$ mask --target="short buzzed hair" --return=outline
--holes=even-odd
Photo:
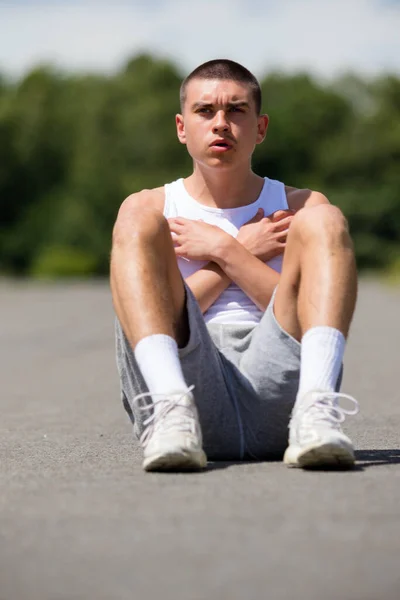
[[[180,88],[180,102],[182,113],[186,99],[187,85],[194,79],[202,79],[231,80],[248,86],[251,90],[257,114],[260,115],[262,102],[261,90],[258,80],[250,71],[240,64],[228,59],[214,59],[202,64],[192,71],[183,81]]]

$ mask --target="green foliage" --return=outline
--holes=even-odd
[[[112,228],[120,205],[127,195],[140,189],[158,186],[191,172],[191,159],[176,137],[174,117],[179,110],[179,88],[182,76],[170,62],[143,55],[132,58],[115,76],[69,76],[47,68],[36,69],[14,84],[0,77],[0,272],[42,277],[108,274]],[[306,74],[291,76],[273,73],[262,79],[264,110],[271,116],[267,139],[255,152],[252,165],[255,171],[298,187],[309,187],[325,192],[332,202],[340,206],[348,219],[360,268],[375,268],[397,273],[400,251],[400,79],[391,75],[370,81],[348,74],[330,84],[319,84]]]
[[[51,247],[43,248],[40,254],[34,259],[29,273],[36,278],[44,279],[51,278],[86,277],[92,274],[96,267],[97,258],[83,251],[72,247],[55,246]]]
[[[400,252],[399,251],[392,261],[385,270],[386,280],[390,283],[397,285],[400,285]]]

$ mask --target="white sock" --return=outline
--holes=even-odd
[[[134,355],[150,393],[155,394],[167,394],[186,391],[188,387],[184,378],[178,354],[178,347],[176,342],[172,337],[162,334],[155,334],[144,338],[139,341],[134,350]],[[155,397],[152,401],[156,401]]]
[[[320,326],[309,329],[303,336],[301,342],[301,361],[299,391],[297,397],[300,401],[306,392],[314,390],[319,390],[331,392],[335,390],[343,359],[345,347],[345,337],[340,331],[334,328],[326,326]]]

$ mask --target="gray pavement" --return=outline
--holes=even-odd
[[[360,415],[345,422],[358,450],[358,468],[352,472],[306,472],[286,469],[281,463],[212,464],[204,474],[143,474],[140,465],[140,453],[131,438],[131,427],[120,404],[114,359],[113,314],[107,282],[61,285],[0,282],[0,600],[123,600],[127,599],[198,600],[293,600],[400,600],[400,400],[399,387],[400,289],[386,288],[376,282],[366,281],[361,284],[359,302],[347,352],[343,391],[354,395],[362,405]]]

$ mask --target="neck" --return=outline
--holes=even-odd
[[[185,180],[185,187],[189,194],[197,201],[206,206],[221,208],[235,208],[250,204],[256,201],[261,192],[264,183],[264,179],[255,174],[247,164],[245,168],[236,167],[235,169],[205,169],[195,164],[193,174]]]

